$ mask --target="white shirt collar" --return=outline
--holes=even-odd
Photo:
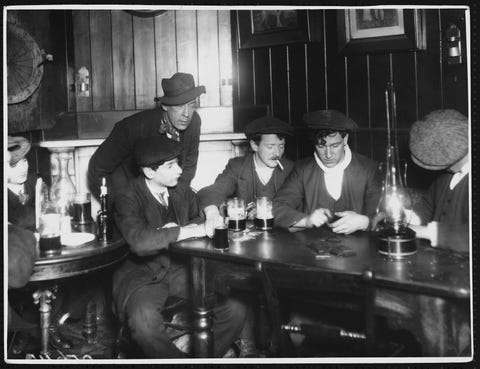
[[[158,189],[156,190],[152,187],[146,177],[145,180],[147,187],[152,194],[155,198],[156,200],[160,202],[159,195],[160,197],[160,193],[167,202],[167,206],[169,197],[168,188],[163,186],[158,186]]]
[[[275,168],[272,168],[265,166],[260,167],[257,162],[256,157],[256,153],[253,154],[254,167],[257,174],[259,178],[263,185],[266,185],[269,181],[272,175]]]
[[[16,184],[8,183],[6,187],[16,195],[19,196],[20,192],[23,191],[24,193],[24,184]]]
[[[470,165],[469,161],[467,161],[458,172],[457,172],[452,176],[449,187],[451,191],[452,190],[453,190],[460,181],[469,173]]]

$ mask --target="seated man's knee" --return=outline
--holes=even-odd
[[[162,329],[164,323],[160,308],[152,304],[144,303],[133,302],[128,304],[126,313],[127,321],[128,326],[134,336],[146,334],[153,330],[157,330]]]

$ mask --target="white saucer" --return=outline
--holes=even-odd
[[[69,233],[61,236],[61,244],[65,246],[74,247],[82,245],[95,239],[95,235],[91,233],[77,232],[72,232],[74,233]]]

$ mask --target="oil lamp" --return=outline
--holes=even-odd
[[[398,146],[396,134],[396,101],[394,88],[392,83],[389,83],[385,92],[387,124],[387,139],[386,160],[382,168],[384,172],[384,177],[381,197],[377,209],[377,213],[374,222],[374,233],[379,253],[393,259],[401,259],[417,253],[417,249],[415,233],[412,229],[408,227],[411,214],[411,198],[408,190],[405,185],[405,179],[401,175],[398,157]],[[392,133],[394,136],[394,140],[392,144]]]

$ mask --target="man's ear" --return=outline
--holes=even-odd
[[[349,134],[347,133],[344,137],[344,139],[343,137],[344,145],[347,145],[348,144],[348,140]]]
[[[154,177],[155,173],[155,171],[148,167],[142,167],[141,169],[147,179],[152,179]]]
[[[167,111],[167,106],[166,106],[163,104],[161,104],[162,109],[165,111]]]
[[[250,140],[250,144],[251,148],[254,152],[257,152],[258,150],[258,146],[255,142],[254,140]]]

